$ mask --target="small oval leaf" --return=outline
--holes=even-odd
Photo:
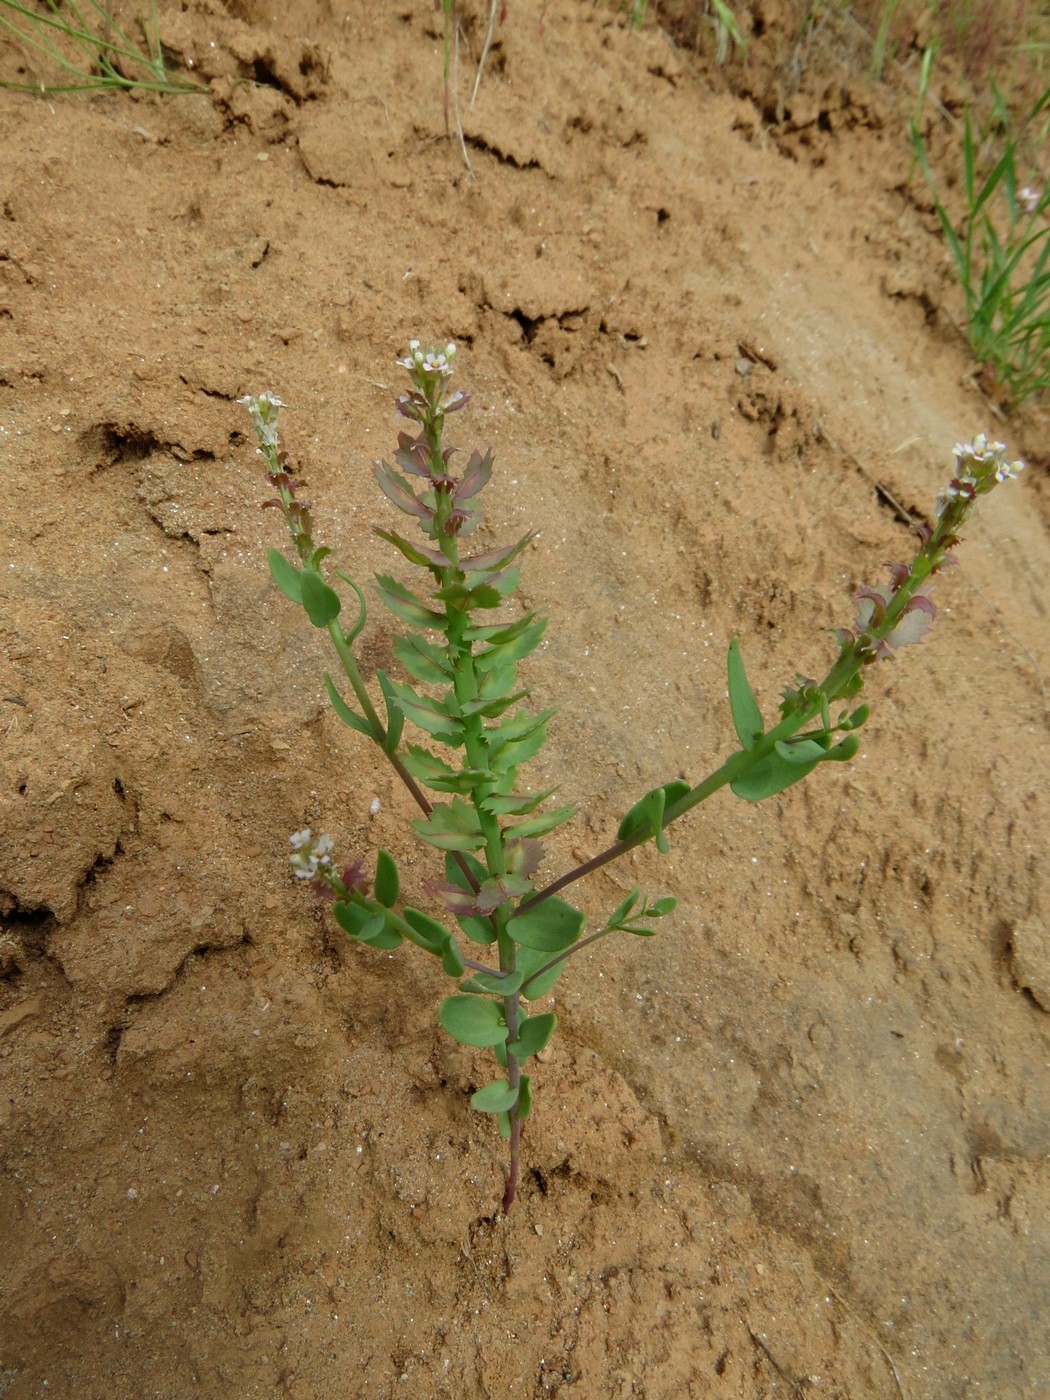
[[[556,1013],[546,1013],[532,1017],[528,1017],[521,1022],[517,1039],[506,1044],[508,1053],[518,1058],[523,1058],[536,1053],[543,1049],[549,1041],[557,1023]]]
[[[380,849],[377,855],[376,873],[374,885],[376,898],[385,908],[392,908],[397,901],[399,890],[399,874],[393,857],[385,849]]]
[[[472,1107],[478,1111],[496,1113],[508,1112],[517,1101],[519,1091],[503,1080],[498,1080],[492,1082],[473,1094],[470,1101]]]
[[[583,914],[559,898],[551,897],[536,906],[534,910],[528,910],[507,922],[507,931],[516,942],[528,948],[545,952],[559,952],[570,947],[577,940],[585,921]]]
[[[320,628],[326,627],[340,614],[341,602],[338,596],[323,580],[317,572],[305,571],[300,576],[302,603],[312,624]]]
[[[461,1044],[481,1048],[499,1045],[506,1041],[508,1032],[499,1003],[465,995],[455,995],[442,1002],[439,1011],[439,1021],[446,1031]]]
[[[439,956],[450,935],[443,925],[429,916],[416,909],[409,907],[404,910],[404,920],[419,937],[428,950]]]
[[[457,946],[449,934],[442,948],[441,956],[443,969],[450,977],[459,978],[464,974],[465,966]]]

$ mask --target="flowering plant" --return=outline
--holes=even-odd
[[[382,718],[352,650],[368,615],[364,595],[354,580],[338,572],[355,596],[358,614],[348,629],[341,620],[342,600],[323,575],[329,550],[314,543],[312,518],[276,433],[281,402],[271,394],[245,397],[267,474],[295,547],[296,563],[271,548],[268,561],[276,586],[331,638],[352,702],[325,672],[327,694],[340,720],[378,746],[420,807],[412,831],[443,856],[443,870],[425,886],[440,917],[402,902],[398,867],[389,852],[379,849],[371,877],[362,859],[338,867],[332,838],[303,829],[291,837],[293,872],[332,904],[335,920],[354,942],[385,950],[409,942],[438,960],[459,986],[439,1007],[440,1025],[462,1045],[491,1049],[499,1074],[471,1096],[474,1109],[493,1114],[510,1147],[504,1211],[514,1200],[520,1168],[521,1129],[533,1108],[532,1078],[522,1067],[547,1044],[557,1024],[555,1012],[533,1013],[528,1006],[548,994],[574,953],[617,931],[649,937],[676,903],[671,895],[650,900],[636,887],[594,930],[585,933],[585,916],[559,893],[584,876],[649,840],[666,853],[668,827],[723,786],[744,800],[760,801],[799,782],[824,762],[851,760],[870,707],[855,704],[870,664],[921,638],[936,615],[929,584],[948,559],[976,499],[1023,468],[983,435],[955,449],[956,470],[911,563],[891,565],[888,582],[860,591],[854,625],[838,630],[839,653],[821,681],[799,676],[784,690],[777,720],[767,728],[734,638],[727,653],[730,714],[740,747],[698,784],[674,780],[653,788],[625,814],[610,848],[544,884],[539,879],[541,839],[572,817],[572,806],[547,806],[552,791],[526,789],[519,770],[544,746],[553,709],[529,712],[516,670],[545,634],[546,620],[530,610],[510,617],[503,607],[519,585],[518,557],[533,535],[471,554],[468,540],[481,518],[478,499],[493,471],[493,454],[473,452],[459,476],[450,467],[454,449],[442,444],[446,418],[467,406],[467,396],[450,388],[456,346],[427,350],[414,340],[401,364],[411,383],[395,405],[415,431],[400,431],[393,463],[374,463],[376,482],[391,504],[414,521],[422,539],[377,527],[375,531],[423,575],[415,591],[389,574],[376,577],[379,598],[405,628],[394,648],[407,680],[376,671]],[[406,721],[424,741],[405,741]]]

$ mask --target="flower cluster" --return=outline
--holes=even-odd
[[[325,835],[314,838],[310,828],[305,828],[289,837],[294,852],[288,860],[297,879],[310,882],[314,893],[324,900],[349,898],[354,892],[367,893],[370,882],[362,860],[358,860],[338,871],[333,858],[334,842],[332,837]]]
[[[278,410],[286,405],[275,395],[265,392],[257,397],[246,395],[235,401],[248,409],[260,445],[258,449],[259,455],[265,456],[268,448],[276,452],[277,444],[277,432]]]
[[[296,878],[303,880],[321,880],[328,883],[337,877],[332,855],[334,848],[334,839],[327,834],[314,838],[309,827],[293,834],[289,839],[294,852],[289,860]]]
[[[396,403],[398,411],[405,417],[417,422],[424,422],[430,417],[441,419],[444,415],[463,409],[469,400],[467,395],[459,391],[445,392],[453,371],[456,352],[456,345],[451,341],[442,349],[435,348],[423,349],[419,340],[410,340],[408,356],[396,362],[408,371],[414,388],[409,392],[398,396]]]
[[[929,594],[932,576],[952,560],[949,552],[959,541],[958,531],[967,519],[978,496],[986,494],[1001,483],[1017,476],[1025,468],[1023,461],[1007,461],[1006,446],[979,433],[971,443],[958,444],[954,449],[957,473],[936,500],[937,523],[932,531],[924,527],[921,531],[922,547],[910,565],[890,563],[890,582],[861,590],[857,595],[859,607],[853,630],[837,629],[837,639],[865,661],[889,658],[896,647],[917,643],[929,629],[937,613]]]
[[[277,491],[278,495],[262,503],[263,508],[279,508],[283,513],[301,560],[307,561],[314,553],[313,522],[309,505],[296,499],[296,490],[305,483],[288,472],[287,454],[279,449],[278,434],[279,409],[287,406],[273,394],[265,392],[258,396],[246,395],[236,401],[246,407],[252,420],[259,445],[257,451],[268,465],[267,480]]]
[[[978,434],[972,443],[957,445],[954,449],[958,473],[949,483],[947,489],[937,497],[936,512],[939,519],[951,509],[953,502],[961,501],[968,505],[979,495],[988,493],[998,484],[1017,476],[1025,467],[1024,461],[1007,462],[1006,445],[1000,442],[990,442],[986,434]]]
[[[1039,190],[1027,184],[1017,194],[1018,200],[1027,215],[1034,215],[1041,205],[1042,196]]]
[[[411,372],[419,371],[426,374],[438,374],[444,379],[450,378],[456,353],[455,342],[449,342],[443,350],[432,349],[424,351],[419,340],[413,338],[409,343],[409,355],[396,362]]]

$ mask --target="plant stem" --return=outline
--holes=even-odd
[[[510,1131],[509,1146],[509,1161],[506,1187],[502,1205],[503,1212],[507,1213],[514,1202],[520,1171],[521,1120],[519,1115],[518,1096],[509,1112]],[[520,992],[504,999],[504,1014],[508,1030],[507,1043],[512,1043],[518,1039],[520,1023]],[[519,1059],[508,1051],[507,1056],[508,1085],[520,1095],[521,1076]],[[514,962],[513,945],[511,940],[511,962]],[[501,947],[501,968],[503,963],[502,945]],[[504,970],[513,971],[513,967]]]
[[[372,729],[375,742],[380,746],[401,780],[426,817],[432,813],[432,806],[413,777],[404,766],[397,753],[388,751],[385,746],[386,730],[374,707],[356,661],[336,620],[328,624],[328,631],[344,672],[348,679],[364,715]]]
[[[582,939],[571,947],[553,957],[534,972],[524,982],[518,992],[523,993],[530,984],[553,968],[584,948],[603,938],[613,931],[612,927],[606,926]]]

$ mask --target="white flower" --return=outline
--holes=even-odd
[[[1006,459],[1006,444],[990,440],[986,434],[980,433],[969,443],[957,444],[954,453],[959,474],[937,498],[936,512],[939,517],[944,514],[953,500],[973,501],[978,494],[987,494],[997,484],[1015,477],[1025,468],[1022,460],[1010,462]]]
[[[257,437],[264,448],[277,448],[277,426],[278,410],[287,406],[274,394],[265,392],[258,396],[246,395],[236,401],[248,409]]]
[[[960,465],[965,461],[976,464],[982,464],[993,461],[1006,452],[1005,444],[998,442],[990,442],[986,434],[981,433],[976,436],[971,444],[958,444],[953,451]]]
[[[450,342],[442,349],[435,347],[424,349],[417,338],[409,341],[409,352],[404,358],[397,360],[397,364],[412,373],[421,371],[426,374],[437,374],[446,379],[451,375],[456,354],[456,346],[454,342]]]
[[[1027,214],[1033,214],[1038,207],[1041,199],[1041,195],[1039,191],[1031,186],[1025,185],[1018,193],[1018,199]]]
[[[1001,459],[997,464],[995,474],[996,482],[1002,482],[1014,478],[1025,468],[1025,461],[1018,459],[1011,463]]]
[[[332,856],[334,841],[329,835],[322,835],[314,840],[309,827],[293,834],[290,841],[295,853],[289,858],[295,877],[301,880],[321,880],[330,881],[336,874]]]

